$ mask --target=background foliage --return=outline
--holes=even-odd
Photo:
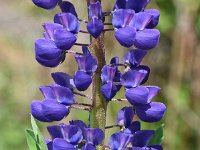
[[[149,8],[158,8],[161,12],[161,19],[158,27],[161,32],[161,36],[160,43],[156,49],[150,51],[143,62],[145,64],[149,64],[151,68],[151,74],[148,84],[157,85],[162,87],[162,91],[156,99],[164,102],[167,106],[167,112],[163,121],[165,122],[164,133],[165,137],[164,142],[164,149],[169,150],[196,150],[200,149],[200,130],[199,126],[200,122],[200,67],[200,0],[152,0]],[[30,113],[29,107],[31,100],[42,98],[38,89],[39,85],[47,85],[52,82],[50,73],[56,71],[64,71],[73,74],[73,71],[76,70],[76,66],[73,66],[74,59],[72,55],[68,55],[65,62],[56,69],[46,69],[38,64],[34,58],[33,43],[35,38],[42,37],[42,30],[41,23],[51,21],[54,12],[59,10],[48,11],[35,7],[30,0],[5,0],[7,1],[0,0],[0,71],[0,134],[0,150],[9,150],[18,149],[23,150],[27,149],[27,144],[25,138],[25,129],[30,127]],[[106,37],[107,61],[116,54],[124,55],[126,50],[119,45],[113,37],[113,32],[106,33]],[[108,125],[114,124],[117,110],[127,103],[120,105],[114,102],[109,105]],[[86,20],[86,6],[74,0],[73,0],[80,17]],[[80,113],[76,111],[77,113],[73,112],[74,118],[87,120],[87,113]],[[110,10],[115,0],[103,1],[104,10]],[[163,123],[162,122],[152,125],[146,123],[141,126],[144,128],[155,129]],[[39,124],[42,131],[46,137],[48,137],[45,126],[48,124]],[[79,36],[79,41],[88,42],[86,36]],[[112,133],[114,129],[111,129],[107,136]],[[116,97],[122,98],[120,92]],[[73,49],[77,50],[80,48],[74,47]]]

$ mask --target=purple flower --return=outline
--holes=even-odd
[[[79,120],[71,120],[73,121],[69,121],[70,125],[75,125],[79,127],[82,131],[83,132],[84,132],[84,128],[88,127],[86,125],[83,121]]]
[[[126,47],[130,47],[133,45],[138,48],[141,49],[148,50],[154,48],[157,44],[160,36],[160,32],[156,29],[147,29],[147,27],[150,23],[154,16],[153,15],[153,14],[147,12],[143,12],[135,13],[135,11],[131,9],[116,9],[113,14],[112,23],[115,28],[115,36],[118,41],[121,45]]]
[[[79,91],[84,91],[89,87],[92,82],[92,74],[96,71],[97,67],[97,62],[96,58],[89,53],[89,49],[88,52],[84,47],[83,49],[83,53],[84,51],[85,55],[75,55],[75,58],[78,65],[78,71],[75,72],[74,79],[74,83],[76,87]]]
[[[144,105],[138,105],[136,108],[136,112],[138,116],[142,121],[147,122],[156,122],[160,121],[163,117],[165,113],[166,109],[166,107],[163,103],[157,102],[151,102],[151,103]]]
[[[75,58],[78,65],[78,70],[81,71],[82,71],[88,74],[88,75],[92,75],[92,73],[94,73],[96,71],[97,67],[97,61],[95,57],[91,55],[77,55],[79,54],[75,55]]]
[[[127,51],[124,57],[123,58],[123,63],[128,64],[131,68],[135,68],[139,66],[142,60],[147,53],[147,51],[143,50],[135,49],[137,50],[131,50]]]
[[[129,126],[125,128],[124,133],[127,134],[131,135],[135,133],[135,132],[140,130],[141,126],[139,121],[136,121],[132,122]]]
[[[124,132],[125,133],[131,135],[135,133],[136,131],[140,130],[140,122],[136,121],[132,122],[134,114],[133,107],[131,106],[129,107],[124,107],[120,110],[118,111],[117,118],[117,124],[121,126],[123,126]]]
[[[101,88],[101,92],[104,97],[107,100],[105,101],[110,101],[116,94],[119,90],[120,90],[121,86],[120,84],[115,85],[114,82],[119,83],[120,83],[120,79],[122,75],[121,73],[115,65],[119,64],[119,57],[113,57],[110,62],[110,65],[106,65],[102,68],[101,73],[102,71],[101,75],[101,79],[103,83],[103,86]]]
[[[92,144],[90,145],[96,146],[102,143],[105,137],[104,133],[101,129],[97,128],[84,128],[84,133],[83,131],[84,135],[84,139],[85,139],[87,144]]]
[[[138,70],[140,71],[134,70],[129,70],[123,74],[121,78],[121,83],[124,87],[130,89],[128,88],[133,88],[138,86],[141,85],[148,73],[146,70]]]
[[[35,43],[35,56],[37,61],[42,65],[48,67],[55,67],[61,63],[65,58],[65,51],[70,49],[72,47],[76,40],[76,38],[75,34],[78,32],[79,28],[79,22],[78,22],[76,17],[73,15],[69,13],[64,13],[59,15],[60,19],[67,25],[63,27],[62,25],[55,23],[47,23],[43,24],[44,30],[45,28],[44,37],[46,38],[41,39],[41,38],[36,40]]]
[[[119,133],[115,133],[112,135],[111,136],[108,143],[109,147],[113,150],[118,150],[125,149],[129,143],[131,138],[131,136],[121,132],[117,132]]]
[[[142,11],[147,5],[150,1],[151,0],[117,0],[115,4],[114,9],[131,9],[135,11],[136,13]]]
[[[38,120],[44,122],[49,122],[58,121],[62,120],[65,116],[69,114],[69,107],[67,106],[65,106],[53,100],[44,100],[42,101],[32,101],[31,106],[31,114]]]
[[[148,79],[150,72],[150,68],[148,66],[140,65],[141,62],[144,57],[147,53],[147,51],[143,50],[135,49],[137,50],[131,50],[127,52],[123,58],[123,62],[124,64],[128,64],[131,70],[141,71],[142,72],[144,70],[146,70],[147,73],[145,77],[141,83],[142,84],[144,84]]]
[[[54,33],[54,37],[56,45],[61,49],[68,50],[73,46],[77,39],[76,35],[79,31],[80,24],[76,16],[75,16],[71,13],[64,13],[66,12],[58,14],[58,18],[60,22],[54,22],[57,23],[61,23],[59,24],[63,25],[63,29],[57,30]]]
[[[158,145],[153,145],[149,146],[148,144],[151,138],[154,134],[155,132],[152,130],[142,130],[135,132],[133,135],[132,140],[131,138],[131,143],[133,147],[132,146],[131,150],[162,150],[162,146]]]
[[[134,88],[127,89],[125,95],[129,102],[133,105],[137,106],[139,104],[146,104],[150,103],[152,98],[157,95],[157,94],[160,90],[160,88],[156,86],[138,86]]]
[[[73,90],[75,87],[73,80],[73,77],[65,73],[61,72],[54,72],[56,73],[52,73],[51,75],[56,84],[60,85],[61,86],[66,87],[73,91]]]
[[[50,133],[52,140],[52,148],[58,150],[73,149],[75,150],[77,145],[80,144],[83,139],[82,131],[78,126],[74,125],[70,125],[60,124],[61,125],[49,126],[47,128],[49,133]]]
[[[133,118],[134,114],[133,107],[123,107],[122,109],[118,111],[117,120],[117,124],[121,126],[128,127],[130,125],[131,125]]]
[[[153,28],[157,26],[159,21],[160,16],[160,12],[158,10],[154,9],[147,9],[143,11],[150,14],[154,17],[152,19],[147,26],[147,28]]]
[[[101,5],[99,1],[94,2],[90,1],[89,10],[89,14],[90,20],[87,24],[87,29],[90,34],[95,38],[98,38],[102,31],[103,31],[104,27],[104,25],[101,20],[102,18],[102,9]]]
[[[32,0],[33,3],[39,7],[46,9],[51,9],[55,8],[59,1],[60,0]]]
[[[151,100],[154,96],[158,95],[157,94],[160,90],[160,88],[156,86],[138,86],[133,88],[127,89],[125,95],[127,99],[130,103],[136,107],[136,112],[138,116],[142,121],[149,122],[155,122],[160,121],[163,117],[165,113],[166,109],[166,107],[163,103],[155,102],[151,102]]]
[[[67,1],[62,1],[59,5],[62,12],[69,13],[70,13],[77,17],[77,14],[74,6],[71,2]]]
[[[59,121],[69,114],[69,106],[75,103],[75,98],[72,92],[69,88],[63,87],[55,84],[45,87],[40,87],[40,89],[44,97],[44,100],[40,101],[33,101],[31,104],[31,112],[34,117],[40,121],[45,122]]]
[[[113,82],[116,72],[117,68],[115,66],[113,67],[114,66],[105,65],[102,69],[101,79],[104,85],[101,88],[101,92],[103,96],[106,100],[106,101],[110,101],[116,94],[118,90],[116,84],[115,86]]]

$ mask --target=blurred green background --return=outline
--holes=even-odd
[[[151,50],[145,58],[143,62],[151,67],[151,73],[150,78],[147,84],[160,86],[162,90],[158,96],[153,100],[164,102],[167,106],[167,112],[162,122],[154,124],[143,123],[141,128],[148,129],[155,129],[164,122],[165,124],[164,130],[165,138],[163,144],[166,150],[200,150],[200,54],[200,0],[152,0],[148,7],[160,9],[161,14],[160,23],[158,27],[161,32],[161,37],[160,42],[156,49]],[[63,71],[72,74],[76,69],[73,56],[69,54],[64,63],[55,69],[44,68],[37,63],[34,58],[34,40],[39,37],[42,37],[42,23],[51,21],[55,12],[59,12],[58,8],[54,10],[48,11],[38,8],[32,4],[31,0],[0,0],[0,94],[0,150],[28,150],[25,138],[25,129],[30,127],[30,112],[29,107],[32,100],[37,99],[41,99],[42,97],[38,89],[39,85],[47,85],[53,82],[49,73],[56,71]],[[108,62],[111,57],[118,55],[122,57],[127,50],[120,46],[113,37],[113,31],[105,34],[106,38],[105,44],[107,56],[106,58]],[[128,103],[120,103],[112,102],[109,106],[107,124],[111,125],[115,123],[115,118],[117,110]],[[87,8],[83,0],[73,0],[80,18],[87,19],[86,12]],[[77,111],[73,111],[75,112],[63,121],[67,123],[70,117],[87,121],[88,114]],[[115,0],[102,0],[105,12],[111,9]],[[88,43],[87,35],[80,34],[79,37],[79,42]],[[47,124],[38,123],[45,136],[48,137],[46,130]],[[123,98],[123,91],[120,91],[116,98]],[[73,50],[79,50],[79,47],[73,47]],[[109,130],[108,137],[114,130]],[[78,100],[83,101],[79,96]]]

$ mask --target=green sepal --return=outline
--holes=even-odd
[[[149,143],[149,145],[160,145],[162,142],[164,138],[163,129],[164,125],[163,123],[160,127],[155,130],[155,133],[152,137]]]

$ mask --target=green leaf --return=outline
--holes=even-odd
[[[155,133],[151,139],[149,143],[149,145],[161,144],[164,137],[163,133],[163,129],[164,125],[163,123],[155,132]]]
[[[29,149],[30,150],[40,150],[35,138],[34,132],[30,129],[27,129],[26,132],[26,136],[27,142]]]
[[[36,141],[39,146],[40,149],[38,150],[48,150],[46,144],[42,135],[37,125],[33,116],[31,114],[31,123],[33,131],[35,138]]]

